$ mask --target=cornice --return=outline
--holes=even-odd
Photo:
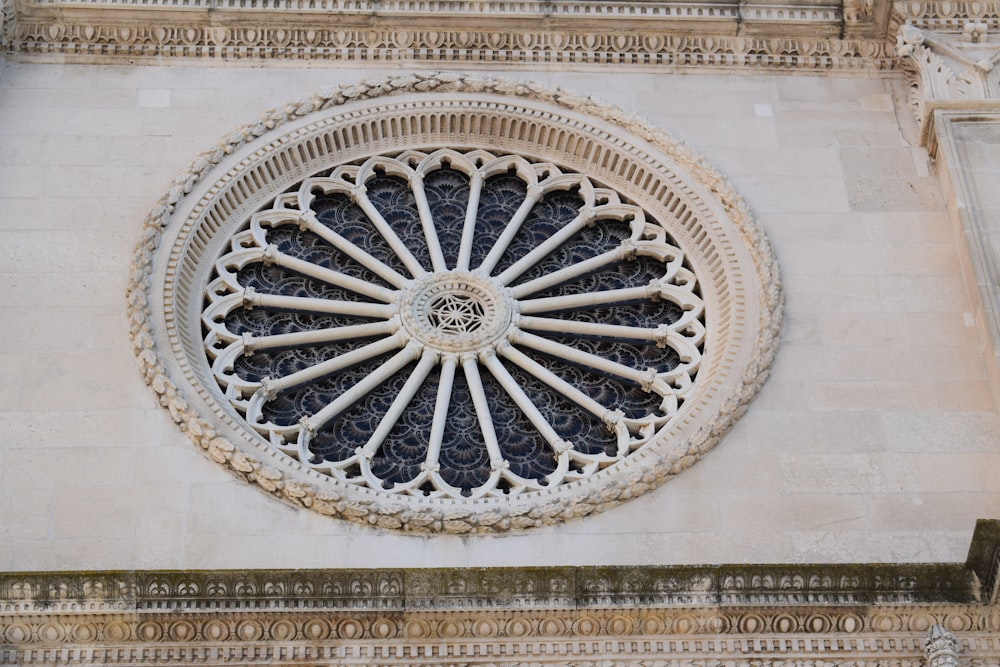
[[[305,570],[40,572],[0,573],[0,664],[35,665],[405,665],[575,665],[579,667],[721,667],[993,667],[1000,662],[1000,607],[988,593],[1000,565],[1000,521],[979,521],[966,564],[861,564]]]
[[[603,67],[708,68],[869,72],[890,68],[892,59],[883,33],[889,5],[868,0],[811,0],[762,3],[727,0],[703,2],[642,1],[597,3],[581,0],[506,2],[491,0],[380,0],[148,0],[9,0],[3,34],[6,51],[25,57],[41,56],[89,62],[174,58],[202,61],[263,61],[286,64],[369,62],[517,68]]]
[[[496,665],[579,664],[705,667],[730,663],[758,667],[951,667],[943,660],[962,653],[962,667],[991,666],[1000,656],[1000,608],[977,600],[973,573],[962,565],[789,565],[767,566],[515,568],[400,570],[355,570],[151,571],[67,573],[7,573],[0,576],[0,664],[248,664],[441,665],[481,663]]]
[[[974,573],[962,564],[873,565],[814,565],[624,566],[588,567],[383,569],[360,570],[143,571],[0,573],[0,613],[88,612],[282,609],[286,610],[445,611],[464,609],[516,609],[642,607],[713,607],[827,605],[850,606],[960,604],[980,603]]]

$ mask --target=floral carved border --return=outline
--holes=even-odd
[[[159,0],[3,0],[12,8],[5,32],[5,48],[14,53],[61,57],[79,61],[95,61],[175,58],[280,63],[393,62],[466,67],[606,66],[868,72],[893,68],[893,56],[882,33],[887,5],[866,0],[846,0],[840,4],[794,1],[761,6],[731,0],[727,2],[542,2],[506,3],[472,0],[449,2],[374,2],[362,0],[293,0],[226,2]]]
[[[938,657],[957,656],[960,667],[986,667],[1000,659],[1000,608],[977,597],[973,571],[961,564],[917,565],[822,565],[529,568],[395,570],[295,570],[0,573],[0,664],[138,664],[539,665],[641,665],[645,667],[706,667],[728,665],[766,667],[944,667]]]
[[[781,281],[772,248],[745,204],[729,183],[701,158],[683,144],[644,121],[622,111],[559,89],[551,89],[532,84],[448,74],[415,74],[321,91],[309,98],[268,112],[259,122],[245,125],[222,139],[215,148],[197,157],[177,178],[146,219],[131,271],[127,296],[127,311],[132,345],[145,380],[178,425],[196,445],[238,477],[296,505],[363,524],[406,531],[462,533],[507,531],[553,524],[610,507],[651,490],[690,465],[712,448],[740,417],[766,379],[780,339],[783,304]],[[686,442],[686,451],[672,451],[670,463],[654,467],[631,467],[600,488],[600,494],[584,502],[565,495],[539,498],[535,504],[474,506],[468,505],[415,506],[379,498],[351,498],[330,488],[319,489],[300,479],[295,479],[244,452],[191,405],[163,362],[150,307],[154,256],[177,205],[232,152],[288,122],[351,102],[410,92],[433,92],[491,93],[545,103],[607,122],[645,140],[684,168],[691,178],[714,195],[747,250],[760,291],[752,297],[758,301],[759,321],[751,325],[757,333],[737,386],[726,390],[727,399],[715,416],[705,421]]]

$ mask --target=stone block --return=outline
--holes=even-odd
[[[33,304],[40,306],[92,306],[101,307],[114,306],[121,307],[121,301],[125,288],[125,278],[119,270],[112,272],[90,272],[74,274],[58,273],[10,273],[0,272],[0,304],[7,306],[28,306]]]
[[[871,381],[830,381],[818,382],[813,385],[813,406],[818,410],[909,411],[930,409],[936,405],[934,389],[929,383],[918,383],[900,380],[873,380]]]
[[[942,313],[967,311],[971,308],[969,298],[960,280],[952,276],[884,276],[877,279],[878,290],[885,310],[891,312],[935,312]]]
[[[39,165],[17,164],[0,165],[0,200],[7,198],[41,198],[45,194],[47,181],[46,174],[47,168]]]
[[[877,79],[862,79],[858,80],[834,77],[779,77],[776,81],[777,91],[783,101],[792,101],[821,103],[840,102],[844,100],[863,100],[872,95],[881,95],[886,93],[885,83]],[[861,103],[857,102],[859,109]]]
[[[190,569],[287,568],[292,561],[298,568],[319,568],[376,567],[377,553],[383,549],[396,556],[396,564],[386,567],[420,566],[409,550],[399,551],[384,543],[377,547],[355,546],[354,561],[349,560],[352,555],[351,545],[340,533],[307,535],[287,532],[279,536],[266,537],[247,535],[216,535],[187,533],[182,560],[182,568]]]
[[[131,136],[139,134],[141,127],[141,119],[133,110],[116,108],[18,108],[0,108],[0,136],[31,134],[40,136],[47,135],[70,136],[86,135],[103,136]]]
[[[753,210],[766,214],[772,212],[786,213],[828,211],[832,213],[848,211],[848,195],[842,179],[833,177],[775,177],[753,176],[741,177],[735,176],[733,180],[739,190],[747,200]]]
[[[931,451],[927,452],[894,452],[884,454],[883,465],[888,491],[907,493],[996,493],[995,483],[997,466],[1000,462],[1000,452]]]
[[[990,380],[981,380],[979,381],[937,381],[933,383],[935,399],[938,409],[960,412],[975,412],[987,410],[995,410],[997,406]]]
[[[0,543],[10,546],[17,540],[30,539],[28,540],[45,539],[51,536],[51,526],[53,514],[53,499],[56,492],[52,489],[17,489],[0,491],[0,505],[3,509],[2,513],[3,519],[0,523]],[[9,548],[0,548],[0,553],[10,550]],[[0,457],[0,471],[4,467]]]
[[[872,494],[884,490],[884,480],[879,457],[874,455],[856,454],[836,454],[806,455],[797,454],[781,456],[781,488],[785,494]]]
[[[80,570],[82,563],[92,570],[120,570],[129,569],[132,561],[133,547],[133,538],[129,536],[113,536],[89,537],[48,538],[43,540],[21,540],[14,544],[15,557],[13,564],[9,569],[13,571],[41,571]]]
[[[258,490],[232,480],[209,483],[192,483],[187,485],[189,490],[187,530],[191,534],[211,535],[219,539],[235,536],[269,536],[271,540],[276,536],[281,535],[293,526],[301,525],[303,514],[297,512],[292,506],[268,497]]]
[[[140,108],[163,108],[171,106],[172,91],[170,89],[154,88],[141,88],[136,93],[136,106]]]
[[[878,412],[848,411],[837,412],[831,411],[805,412],[793,411],[773,411],[766,412],[755,410],[745,417],[748,425],[750,453],[776,457],[780,455],[792,455],[857,453],[863,455],[870,452],[876,452],[884,447],[884,425]]]
[[[897,178],[889,179],[867,179],[850,176],[847,186],[851,209],[861,211],[877,210],[882,211],[922,211],[942,207],[944,202],[937,178],[930,177]]]
[[[113,406],[119,409],[144,408],[151,404],[137,370],[135,360],[128,349],[95,348],[90,350],[80,349],[41,358],[32,363],[21,376],[22,384],[18,405],[25,410],[33,410],[57,408],[65,411],[88,410],[101,410]]]
[[[844,554],[849,560],[843,562],[874,562],[888,554],[889,562],[914,562],[921,558],[920,554],[926,554],[927,562],[953,562],[963,560],[965,547],[958,547],[964,537],[967,544],[971,532],[942,530],[930,531],[925,529],[909,531],[898,530],[875,533],[865,530],[855,530],[851,531],[833,530],[794,533],[791,537],[793,562],[830,562],[830,554]]]
[[[105,477],[105,486],[72,486],[59,488],[55,493],[52,529],[54,538],[99,537],[122,537],[133,538],[136,520],[142,516],[133,501],[139,496],[134,493],[123,493],[122,478]]]
[[[906,213],[884,212],[856,212],[855,217],[863,226],[868,237],[877,240],[896,241],[953,243],[951,223],[943,212],[918,212]]]
[[[802,240],[815,242],[824,241],[864,241],[870,238],[862,219],[858,214],[849,212],[836,213],[828,212],[819,213],[801,212],[790,213],[776,212],[757,213],[757,219],[774,241],[785,242]]]
[[[50,447],[68,447],[89,450],[96,459],[105,456],[101,448],[122,448],[146,445],[136,457],[150,456],[152,446],[160,447],[164,436],[164,428],[173,425],[161,417],[162,409],[149,407],[145,410],[133,410],[117,409],[69,412],[51,411],[0,412],[0,432],[6,434],[6,441],[11,448]]]
[[[786,307],[791,312],[816,314],[823,313],[855,313],[878,312],[882,309],[878,280],[864,276],[839,276],[835,279],[825,276],[800,276],[786,285]]]
[[[880,349],[902,344],[905,339],[906,325],[901,315],[875,312],[867,313],[826,313],[818,316],[818,326],[824,347],[831,349],[841,348],[851,350],[855,348],[867,348]]]
[[[865,498],[860,494],[801,494],[742,495],[723,495],[719,501],[723,531],[740,532],[744,531],[759,532],[773,530],[775,525],[781,525],[783,531],[807,531],[827,529],[831,526],[837,526],[837,530],[862,530],[868,525]]]
[[[844,174],[853,179],[860,181],[877,181],[887,179],[912,178],[917,176],[913,159],[912,149],[908,146],[891,147],[877,146],[841,146],[839,152]]]
[[[756,176],[762,173],[772,176],[813,177],[843,177],[836,147],[829,146],[807,147],[746,147],[725,145],[708,150],[714,163],[730,177]]]
[[[155,569],[181,569],[183,565],[183,554],[176,546],[185,542],[186,521],[183,515],[153,512],[140,518],[136,523],[133,561],[136,568]]]
[[[969,516],[993,517],[1000,515],[1000,494],[983,494],[956,492],[952,493],[897,493],[873,495],[871,499],[872,517],[874,523],[881,525],[894,525],[900,530],[918,532],[928,525],[952,526],[965,528],[970,525]]]
[[[125,447],[103,448],[97,452],[81,447],[59,447],[57,443],[45,444],[34,442],[23,442],[5,452],[2,474],[2,484],[5,492],[15,490],[76,488],[91,485],[112,489],[127,482],[130,478],[133,460],[133,450]]]
[[[134,98],[134,91],[128,89],[110,90],[104,88],[82,89],[74,89],[70,95],[64,87],[41,88],[19,87],[3,88],[3,93],[0,97],[0,107],[37,108],[101,108],[114,109],[130,106]]]

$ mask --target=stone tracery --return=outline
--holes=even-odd
[[[781,284],[771,247],[733,187],[683,144],[637,118],[561,89],[450,74],[415,74],[318,92],[303,101],[274,109],[196,158],[150,215],[136,258],[129,298],[136,353],[148,383],[183,431],[214,460],[265,491],[323,514],[388,528],[426,532],[494,532],[553,524],[599,511],[651,490],[696,462],[732,427],[766,378],[776,348],[782,313]],[[480,418],[461,362],[463,355],[482,367],[479,342],[455,349],[426,316],[404,309],[422,340],[392,329],[394,299],[382,296],[415,288],[432,303],[437,295],[422,279],[461,264],[472,272],[487,262],[497,278],[509,271],[510,287],[485,289],[477,299],[509,296],[517,303],[516,326],[501,316],[471,332],[498,350],[492,363],[539,401],[530,410],[557,417],[550,429],[579,437],[538,437],[540,421],[518,417],[529,403],[499,382],[488,406],[495,421],[509,426],[501,460],[484,448]],[[427,446],[399,440],[372,453],[372,475],[365,478],[361,457],[339,477],[319,468],[346,461],[372,436],[407,381],[378,355],[410,354],[418,345],[455,360],[454,385],[442,440],[467,443],[440,449],[439,466],[426,464]],[[583,310],[580,294],[514,294],[525,282],[550,291],[573,277],[560,271],[589,259],[561,240],[521,267],[504,255],[489,257],[497,243],[523,258],[554,231],[518,236],[508,223],[529,199],[542,219],[577,220],[605,255],[614,248],[641,264],[639,282],[613,286],[623,303],[593,303]],[[450,156],[448,170],[430,164],[423,175],[400,156],[444,145],[461,157],[486,146],[512,163],[495,174],[496,187],[479,185],[479,214],[493,218],[480,242],[463,246],[466,189],[483,163],[456,174],[461,159]],[[699,365],[686,370],[673,324],[695,307],[683,293],[704,301],[705,344]],[[233,342],[212,338],[212,326],[228,317],[246,326],[229,355],[252,374],[228,373],[220,389],[216,372],[229,373],[205,354],[224,355]],[[666,232],[684,252],[679,268],[698,271],[697,286],[688,291],[680,270],[672,286],[669,257],[645,252]],[[364,381],[352,410],[324,431],[351,401],[332,402],[313,389],[331,376],[351,386]],[[430,443],[434,420],[403,409],[397,423],[420,443]],[[379,262],[358,262],[356,276],[318,259],[332,247],[349,258],[376,257]],[[216,297],[207,286],[221,256],[231,263],[214,277],[235,273]],[[594,374],[561,353],[565,344],[603,365]],[[280,292],[263,288],[293,265],[309,271],[292,276]],[[443,483],[397,488],[424,473],[448,474]],[[580,333],[592,324],[613,325],[616,339]],[[289,336],[273,350],[254,350],[261,336]],[[350,337],[371,338],[384,350],[352,350]],[[370,355],[383,367],[384,378],[354,363]],[[298,196],[307,180],[322,185],[301,203]],[[490,478],[503,470],[536,486],[501,480]],[[414,400],[436,406],[437,386],[422,384],[432,395]],[[331,215],[341,220],[335,234],[318,220]],[[286,306],[315,304],[324,304],[321,315]],[[606,381],[624,366],[626,388]],[[649,329],[638,339],[622,339],[622,330]],[[555,388],[536,366],[567,381]],[[424,204],[406,183],[423,182]],[[270,356],[280,356],[281,373],[269,372]],[[637,422],[655,414],[650,435]],[[542,487],[545,476],[569,483]],[[392,376],[397,385],[373,391]],[[434,200],[434,216],[419,213]],[[375,221],[390,233],[371,233]],[[619,459],[605,468],[601,456]],[[499,194],[519,190],[521,199]]]
[[[206,345],[215,376],[231,402],[273,445],[315,470],[352,483],[399,493],[459,498],[502,496],[547,488],[586,477],[621,460],[640,447],[675,415],[700,366],[705,336],[704,309],[693,273],[663,227],[640,209],[582,175],[517,157],[445,150],[376,157],[304,180],[296,191],[277,198],[271,208],[255,214],[217,263],[205,315]]]

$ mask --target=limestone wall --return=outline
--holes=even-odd
[[[963,277],[964,240],[952,229],[932,163],[918,146],[900,78],[586,72],[513,74],[589,94],[632,111],[686,141],[733,181],[770,237],[781,265],[786,293],[785,332],[772,377],[740,423],[705,459],[655,491],[606,512],[556,527],[494,537],[406,536],[348,524],[283,504],[234,479],[190,444],[143,384],[127,337],[124,296],[130,262],[146,213],[190,159],[228,131],[281,103],[306,96],[315,89],[393,73],[371,69],[63,65],[5,61],[0,72],[0,328],[6,342],[0,366],[0,570],[95,569],[488,566],[782,562],[919,562],[963,560],[976,518],[1000,515],[1000,427],[976,322],[978,291]]]

